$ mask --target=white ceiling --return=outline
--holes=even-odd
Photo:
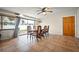
[[[34,18],[37,14],[35,13],[38,11],[35,11],[41,9],[38,7],[2,7],[4,8],[0,8],[3,9],[15,12],[22,14],[24,14],[30,16],[34,16]]]
[[[22,14],[23,14],[34,17],[38,17],[38,18],[43,16],[45,15],[40,14],[42,15],[37,15],[37,10],[41,9],[41,7],[1,7],[1,9],[3,9],[15,12]],[[69,10],[78,9],[75,7],[51,7],[51,10],[53,10],[53,13],[65,10]]]

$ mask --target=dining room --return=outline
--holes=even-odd
[[[69,52],[74,51],[72,52],[76,51],[79,51],[79,24],[78,20],[79,12],[79,8],[77,7],[0,7],[0,52],[66,52],[71,51]]]

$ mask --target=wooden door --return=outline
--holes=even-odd
[[[70,36],[75,36],[75,16],[71,16],[67,17],[63,17],[63,35]]]

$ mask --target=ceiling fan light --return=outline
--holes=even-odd
[[[46,15],[46,12],[43,12],[44,15]]]

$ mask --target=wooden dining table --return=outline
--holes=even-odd
[[[34,29],[29,31],[30,33],[30,39],[32,36],[37,36],[38,35],[37,31],[39,30]],[[41,31],[41,35],[42,37],[44,33],[44,29],[42,29]],[[33,34],[34,34],[35,35],[33,35]]]

